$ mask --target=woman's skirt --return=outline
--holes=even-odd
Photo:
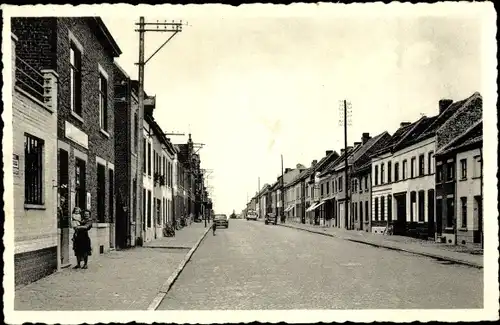
[[[78,231],[76,234],[74,242],[74,246],[73,248],[76,256],[92,255],[91,254],[91,241],[87,231]]]

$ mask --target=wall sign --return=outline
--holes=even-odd
[[[90,211],[91,209],[91,193],[89,192],[87,192],[86,207],[86,209]]]
[[[13,154],[13,171],[14,175],[19,175],[19,155]]]

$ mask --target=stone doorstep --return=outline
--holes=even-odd
[[[282,224],[278,224],[281,226],[310,232],[323,235],[342,239],[363,244],[396,250],[403,251],[410,253],[443,260],[451,261],[452,262],[478,268],[483,268],[483,264],[461,258],[438,254],[433,252],[431,253],[420,250],[416,250],[414,249],[401,247],[400,242],[383,243],[371,241],[365,238],[361,239],[356,239],[349,236],[338,236],[334,234],[320,231],[315,229],[309,229],[290,225]],[[468,254],[466,253],[460,253],[447,250],[443,250],[441,251],[452,253],[453,255],[460,254]],[[441,250],[441,248],[430,248],[432,249]],[[412,244],[401,243],[404,245],[410,245]]]

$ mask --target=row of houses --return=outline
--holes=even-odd
[[[144,111],[139,105],[138,84],[114,61],[121,55],[121,50],[101,19],[97,17],[51,17],[23,18],[11,19],[13,149],[14,201],[15,285],[26,284],[74,263],[71,245],[70,215],[75,207],[90,210],[95,224],[90,232],[94,256],[116,249],[132,247],[162,236],[164,227],[185,218],[200,219],[210,201],[204,184],[199,154],[195,152],[190,134],[186,143],[173,144],[155,119],[156,97],[145,94]]]
[[[482,107],[482,97],[478,92],[467,98],[457,102],[447,99],[439,100],[437,115],[429,117],[424,116],[414,122],[403,122],[391,136],[387,131],[372,137],[369,133],[363,133],[359,141],[339,151],[328,150],[320,161],[314,160],[308,168],[300,164],[293,168],[287,168],[272,185],[266,184],[246,206],[254,205],[261,217],[267,214],[277,214],[281,220],[318,225],[327,224],[333,227],[377,233],[416,237],[463,245],[482,245],[483,222]]]

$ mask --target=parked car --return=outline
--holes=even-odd
[[[214,222],[217,227],[221,227],[228,228],[229,224],[229,218],[224,214],[216,214],[214,217]]]
[[[265,222],[266,226],[268,224],[272,224],[276,225],[277,223],[277,217],[276,215],[272,213],[268,213],[265,218]]]

